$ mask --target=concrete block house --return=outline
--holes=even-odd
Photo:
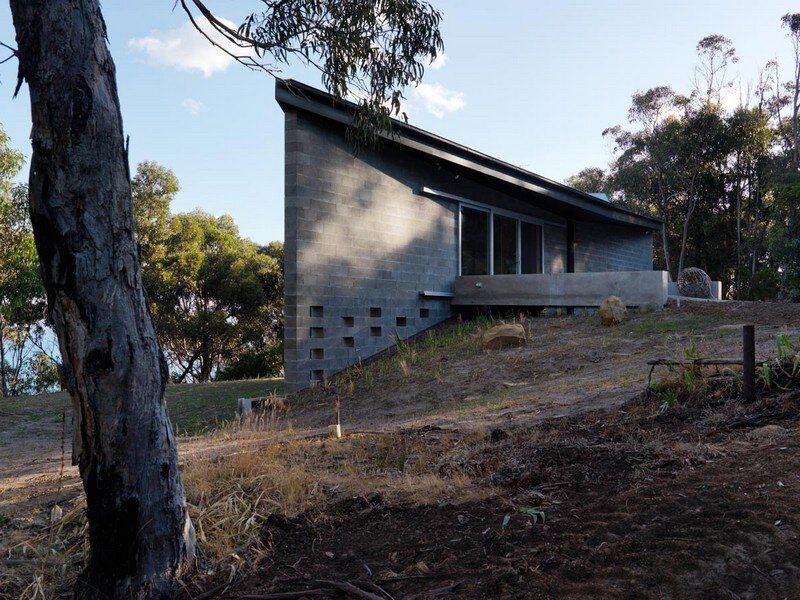
[[[289,80],[276,83],[276,98],[285,113],[285,376],[287,392],[305,388],[384,350],[453,316],[455,306],[596,306],[610,293],[617,293],[630,305],[666,302],[667,273],[652,271],[653,231],[662,228],[659,220],[630,212],[594,195],[586,194],[412,126],[397,122],[378,148],[355,153],[344,136],[354,107],[314,88]]]

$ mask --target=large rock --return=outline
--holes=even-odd
[[[607,326],[617,325],[624,319],[626,312],[626,307],[623,301],[618,296],[610,296],[603,301],[599,309],[599,314],[602,325]]]
[[[686,297],[709,299],[713,299],[712,284],[711,278],[702,270],[698,268],[691,267],[682,270],[678,276],[677,282],[678,290],[680,295]]]
[[[503,324],[490,328],[484,335],[484,347],[488,349],[499,349],[507,347],[520,346],[526,343],[526,336],[524,327],[521,324],[515,323],[513,324]]]

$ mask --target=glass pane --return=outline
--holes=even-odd
[[[518,271],[517,266],[518,262],[517,251],[517,227],[518,221],[514,219],[495,215],[494,220],[494,274],[516,274]]]
[[[489,213],[469,208],[463,207],[461,219],[461,275],[487,275],[489,262]]]
[[[541,226],[523,222],[522,227],[522,274],[541,273],[541,240],[542,230]]]

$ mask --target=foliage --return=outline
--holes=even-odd
[[[45,305],[44,292],[39,274],[38,259],[27,208],[27,187],[20,185],[12,185],[12,181],[23,166],[23,155],[10,148],[8,135],[0,128],[0,231],[4,232],[0,240],[0,386],[3,396],[16,395],[28,392],[33,385],[35,377],[32,366],[35,354],[30,342],[32,336],[40,332],[43,326]]]
[[[264,11],[251,13],[236,30],[217,17],[199,0],[180,0],[183,7],[197,26],[195,10],[231,45],[221,45],[229,54],[250,68],[275,73],[295,59],[320,71],[323,84],[335,97],[355,99],[360,107],[349,133],[356,144],[377,142],[379,134],[390,129],[390,117],[402,115],[403,88],[420,83],[426,66],[444,49],[440,33],[441,13],[423,0],[394,0],[390,2],[321,0],[264,0]]]
[[[143,277],[160,339],[168,357],[175,381],[209,381],[218,374],[222,379],[275,376],[281,372],[282,307],[283,277],[282,273],[283,245],[277,242],[264,247],[242,238],[230,216],[215,217],[199,210],[188,213],[169,215],[169,205],[178,188],[178,182],[173,173],[154,163],[142,163],[133,184],[137,233],[141,238]]]
[[[172,171],[153,161],[146,161],[139,164],[131,183],[132,187],[133,206],[137,240],[143,267],[150,265],[163,258],[162,252],[165,248],[165,242],[169,234],[170,205],[180,188],[177,178]]]
[[[655,266],[669,271],[674,281],[682,267],[698,266],[723,283],[724,291],[735,298],[749,299],[800,298],[800,174],[798,170],[798,123],[800,108],[800,13],[782,18],[795,49],[794,81],[781,86],[777,63],[772,61],[763,68],[753,91],[735,106],[730,105],[733,82],[728,79],[728,68],[738,60],[731,40],[719,34],[704,37],[697,45],[698,60],[692,89],[683,95],[664,85],[633,94],[628,115],[630,129],[618,125],[603,132],[614,143],[615,157],[608,170],[589,167],[566,182],[586,191],[606,191],[614,201],[639,212],[660,217],[665,222],[655,250]],[[788,106],[790,115],[781,114]]]

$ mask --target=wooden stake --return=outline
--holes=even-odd
[[[744,397],[747,402],[755,401],[755,342],[754,325],[744,325],[742,330],[743,350],[743,387]]]

